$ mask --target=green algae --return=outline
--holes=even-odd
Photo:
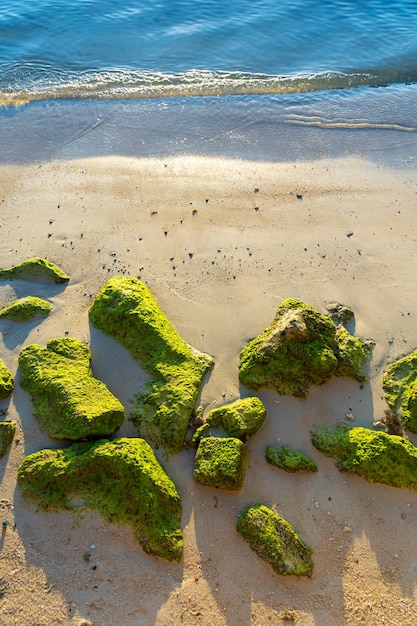
[[[340,424],[334,430],[322,424],[312,431],[312,441],[314,446],[327,456],[342,459],[337,464],[340,470],[358,474],[370,482],[386,484],[396,487],[417,490],[417,448],[407,440],[399,436],[390,434],[361,427],[353,427],[346,424]]]
[[[180,529],[181,515],[181,500],[174,483],[157,460],[152,449],[142,438],[122,438],[111,441],[103,440],[73,444],[66,449],[44,450],[27,456],[20,465],[18,472],[18,481],[24,497],[35,501],[40,509],[51,511],[61,509],[77,510],[81,499],[84,506],[97,510],[107,520],[113,523],[128,523],[145,552],[172,561],[180,560],[183,547],[183,537]],[[76,497],[77,505],[73,502]]]
[[[22,388],[32,395],[35,414],[50,437],[57,439],[79,440],[80,439],[107,436],[114,433],[124,421],[124,408],[117,398],[108,390],[104,383],[94,378],[91,369],[91,351],[77,339],[67,338],[49,340],[45,349],[35,344],[29,345],[21,351],[19,358]]]
[[[51,262],[43,258],[33,257],[15,266],[4,269],[0,269],[0,280],[12,280],[16,279],[20,280],[36,282],[57,283],[64,283],[69,280],[69,276],[65,273],[57,266]]]
[[[47,316],[52,308],[51,304],[43,299],[32,296],[28,296],[16,300],[6,307],[0,310],[0,318],[3,318],[18,322],[28,321],[34,319]]]
[[[93,325],[112,336],[128,349],[132,355],[146,371],[157,379],[147,382],[145,391],[137,394],[135,398],[136,403],[130,418],[136,425],[140,435],[163,447],[170,453],[177,453],[183,448],[190,420],[203,378],[213,365],[212,358],[194,349],[183,340],[160,309],[149,289],[140,281],[131,277],[114,277],[107,282],[95,299],[90,309],[90,319]]]
[[[399,359],[388,365],[383,375],[382,384],[386,400],[390,408],[402,421],[407,429],[414,433],[417,433],[417,349],[410,354]]]
[[[288,446],[276,447],[272,446],[268,446],[265,453],[265,457],[267,462],[290,473],[301,471],[317,472],[318,469],[315,463],[309,458],[300,452],[294,450]]]
[[[369,357],[373,343],[354,337],[342,326],[336,327],[331,317],[320,313],[310,306],[300,301],[289,298],[281,303],[272,324],[262,333],[250,342],[240,353],[239,378],[242,384],[252,389],[267,388],[275,388],[281,395],[291,395],[305,399],[311,386],[323,384],[334,375],[348,376],[360,381],[367,380],[362,369]]]
[[[198,428],[193,438],[193,444],[197,444],[202,437],[209,436],[213,429],[217,429],[221,432],[228,436],[238,438],[245,442],[260,429],[266,418],[266,408],[262,401],[256,397],[249,397],[234,402],[211,410],[208,414],[203,425]]]
[[[1,359],[0,360],[0,400],[4,399],[8,397],[12,391],[14,386],[12,374],[9,371]]]
[[[0,458],[6,455],[8,451],[14,436],[16,429],[16,424],[12,422],[0,422]]]
[[[258,504],[248,507],[239,517],[237,523],[237,530],[259,557],[263,559],[273,567],[274,571],[281,575],[311,576],[313,571],[312,550],[306,547],[289,522],[264,505]]]
[[[207,486],[231,490],[238,490],[242,487],[246,471],[247,463],[247,451],[243,442],[238,439],[230,437],[224,438],[208,437],[201,440],[196,452],[194,474],[194,479],[199,483]]]
[[[365,364],[369,358],[374,344],[374,342],[356,337],[350,334],[344,326],[341,325],[337,328],[335,337],[337,342],[336,355],[338,360],[338,364],[336,372],[336,376],[351,378],[360,382],[367,380],[363,370]]]

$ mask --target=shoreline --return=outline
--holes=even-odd
[[[15,107],[0,107],[1,164],[24,164],[48,162],[55,159],[66,160],[117,155],[132,158],[162,158],[180,156],[202,156],[262,162],[303,162],[329,158],[364,158],[380,165],[407,169],[414,168],[417,147],[416,106],[417,85],[394,85],[384,88],[363,88],[287,94],[142,99],[136,100],[54,100]]]
[[[263,390],[258,394],[267,406],[267,422],[249,443],[249,468],[242,491],[231,493],[202,487],[193,481],[193,450],[186,450],[166,460],[156,452],[180,491],[183,507],[184,556],[180,564],[169,564],[144,554],[129,528],[109,525],[90,511],[75,527],[69,513],[36,513],[33,506],[23,501],[16,486],[16,470],[24,455],[45,447],[60,447],[39,429],[29,398],[18,385],[10,401],[0,405],[18,425],[17,443],[0,462],[2,516],[10,522],[1,542],[0,579],[5,589],[0,610],[4,626],[62,625],[66,626],[97,625],[242,624],[347,625],[385,623],[413,626],[417,609],[415,524],[417,517],[417,493],[376,484],[337,471],[334,460],[323,457],[310,443],[310,428],[319,422],[333,426],[353,412],[355,425],[370,427],[385,411],[380,376],[388,363],[417,347],[417,303],[413,295],[416,218],[417,172],[412,169],[394,169],[359,158],[327,159],[305,162],[265,162],[203,156],[166,157],[158,159],[105,156],[0,167],[3,189],[0,219],[0,267],[6,267],[33,256],[47,257],[71,276],[67,288],[16,282],[0,284],[1,305],[28,293],[49,299],[54,311],[40,324],[1,323],[2,358],[14,375],[21,347],[68,334],[88,343],[93,353],[92,370],[129,409],[129,400],[147,378],[123,348],[88,324],[88,307],[108,278],[119,273],[140,277],[149,287],[161,308],[186,342],[215,358],[215,367],[202,389],[200,402],[206,410],[251,394],[239,384],[237,374],[238,355],[244,344],[271,323],[279,303],[286,297],[298,298],[322,311],[335,300],[355,310],[355,335],[376,341],[364,389],[352,380],[334,379],[312,390],[304,402]],[[311,581],[280,577],[251,551],[234,530],[237,516],[247,505],[259,502],[274,508],[292,524],[312,551],[315,567]],[[269,445],[289,445],[313,458],[319,468],[317,475],[288,475],[266,464],[263,451]],[[135,436],[135,428],[127,420],[116,436]],[[82,555],[93,544],[95,570]]]

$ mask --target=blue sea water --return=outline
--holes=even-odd
[[[24,121],[42,144],[41,129],[32,121],[40,115],[53,121],[57,102],[66,103],[59,115],[66,112],[67,126],[58,142],[66,146],[96,131],[96,138],[105,130],[112,133],[109,115],[127,130],[134,116],[165,122],[168,144],[181,140],[181,133],[170,134],[166,111],[173,111],[172,122],[183,127],[182,138],[189,145],[213,144],[215,135],[231,139],[234,131],[235,145],[254,143],[249,137],[257,124],[268,144],[271,126],[281,125],[327,129],[371,129],[413,134],[417,129],[417,2],[413,0],[260,0],[122,0],[2,0],[0,7],[0,135],[3,139],[3,153],[10,153],[10,135],[26,108]],[[170,147],[153,137],[156,152]],[[13,144],[19,146],[19,135],[16,131]],[[81,116],[84,124],[81,128],[75,121]],[[55,136],[61,125],[56,121]],[[80,102],[89,103],[80,109]],[[110,109],[109,102],[118,103]]]

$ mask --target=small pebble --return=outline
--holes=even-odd
[[[352,532],[352,527],[348,525],[344,525],[343,530],[343,532],[349,533]]]

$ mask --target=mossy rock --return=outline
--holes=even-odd
[[[4,400],[6,398],[12,393],[13,389],[13,377],[1,359],[0,360],[0,400]]]
[[[18,322],[28,321],[34,319],[47,316],[52,308],[51,304],[43,299],[32,296],[28,296],[16,300],[6,307],[0,310],[0,318],[3,318]]]
[[[328,313],[336,325],[341,324],[345,326],[351,322],[354,318],[354,314],[352,310],[348,307],[339,303],[331,303],[327,308]]]
[[[31,394],[36,415],[49,436],[56,439],[77,440],[111,435],[122,425],[124,418],[124,409],[121,403],[108,389],[104,383],[94,378],[91,369],[91,351],[77,339],[67,337],[49,341],[45,349],[35,344],[25,347],[19,355],[22,388]]]
[[[239,378],[242,384],[252,389],[267,388],[275,388],[281,395],[291,395],[305,399],[311,386],[323,384],[334,375],[348,376],[362,382],[367,379],[362,369],[371,354],[373,342],[354,337],[342,326],[336,327],[330,316],[319,313],[312,307],[300,301],[289,298],[281,303],[272,324],[262,333],[249,343],[240,353]]]
[[[107,520],[114,523],[128,523],[145,552],[170,560],[179,561],[182,555],[183,539],[180,528],[181,516],[181,500],[175,485],[157,460],[152,449],[142,438],[121,438],[111,441],[103,440],[73,444],[66,449],[44,450],[27,456],[20,465],[18,472],[18,481],[24,497],[34,500],[40,509],[49,510],[67,509],[77,512],[80,506],[95,509]]]
[[[157,379],[148,382],[145,391],[137,394],[135,398],[136,404],[131,414],[131,418],[138,428],[140,435],[163,447],[170,453],[177,453],[182,449],[187,433],[192,412],[204,377],[213,365],[213,359],[207,355],[199,352],[183,341],[175,329],[160,309],[149,289],[140,281],[131,277],[115,277],[110,279],[96,297],[90,309],[90,319],[93,325],[112,336],[125,346],[144,369]]]
[[[0,400],[7,398],[11,393],[13,389],[13,379],[12,375],[0,358]]]
[[[207,486],[231,490],[238,490],[242,487],[247,467],[247,451],[243,442],[238,439],[230,437],[224,438],[208,437],[201,440],[196,453],[194,473],[194,479],[199,483]]]
[[[313,571],[312,550],[306,547],[289,522],[264,505],[258,504],[246,509],[238,518],[237,527],[238,531],[260,558],[271,564],[275,572],[282,575],[311,576]]]
[[[0,458],[6,455],[8,451],[16,430],[16,424],[12,422],[0,422]]]
[[[17,279],[26,281],[37,282],[56,283],[60,284],[69,281],[69,276],[54,264],[46,259],[35,257],[36,258],[31,258],[15,266],[4,269],[0,269],[0,280],[12,280]]]
[[[213,429],[222,432],[228,436],[238,438],[245,442],[260,429],[266,418],[266,408],[262,401],[256,397],[249,397],[234,402],[211,410],[208,414],[203,425],[198,428],[193,439],[193,443],[198,443],[201,437],[209,436]]]
[[[327,456],[342,459],[337,464],[340,470],[358,474],[370,482],[387,484],[396,487],[417,490],[417,448],[407,440],[397,435],[390,434],[361,427],[353,427],[346,424],[340,424],[334,430],[324,425],[319,426],[312,431],[312,441],[315,447]]]
[[[265,453],[265,457],[267,462],[290,473],[301,471],[316,472],[318,471],[316,464],[309,458],[300,452],[294,450],[288,446],[276,447],[272,446],[268,446]]]
[[[414,433],[417,433],[417,349],[410,354],[399,359],[388,365],[383,375],[382,384],[386,400],[390,408],[402,421],[407,429]]]

